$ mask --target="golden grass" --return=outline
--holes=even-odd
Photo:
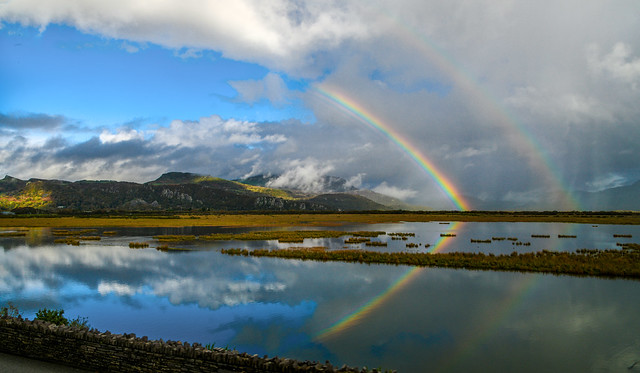
[[[0,232],[0,237],[23,237],[27,235],[27,232],[21,231],[19,232]]]
[[[220,251],[224,254],[248,256],[325,261],[335,261],[419,266],[424,267],[437,267],[460,268],[478,270],[509,271],[536,272],[585,276],[622,277],[640,279],[640,245],[631,245],[622,250],[588,250],[582,249],[575,252],[553,252],[545,250],[533,253],[513,253],[509,255],[500,255],[477,253],[429,253],[385,252],[354,250],[269,250],[262,250],[224,249]]]
[[[166,217],[162,216],[156,217],[141,216],[125,217],[20,217],[4,216],[0,217],[0,226],[6,227],[166,227],[207,226],[240,227],[252,227],[256,226],[271,227],[296,226],[338,226],[351,223],[373,224],[380,223],[446,221],[481,222],[553,222],[595,224],[617,224],[640,225],[640,213],[572,213],[496,212],[435,212],[413,213],[406,213],[325,213],[239,214],[186,215]]]

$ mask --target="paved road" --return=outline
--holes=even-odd
[[[45,362],[42,361],[9,354],[0,353],[0,372],[7,373],[56,373],[79,372],[86,372],[86,371],[68,366]]]

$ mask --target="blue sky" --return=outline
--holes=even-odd
[[[214,51],[191,52],[187,49],[171,50],[152,44],[141,44],[84,34],[69,26],[52,25],[42,32],[36,28],[10,24],[2,29],[1,47],[4,52],[1,62],[2,98],[0,109],[5,113],[51,113],[65,116],[84,125],[110,127],[137,122],[167,124],[174,119],[195,120],[215,113],[225,118],[234,118],[251,121],[276,121],[291,118],[309,118],[311,114],[300,102],[290,102],[287,106],[277,107],[260,102],[250,105],[237,100],[238,93],[228,82],[239,80],[259,80],[270,71],[258,64],[226,59]],[[291,84],[291,89],[300,89],[303,83],[296,81]]]
[[[637,26],[638,4],[631,0],[524,3],[517,2],[377,0],[366,5],[357,1],[238,1],[227,5],[212,1],[100,2],[85,0],[9,0],[0,5],[0,173],[22,178],[108,179],[146,182],[168,171],[194,172],[232,179],[260,174],[283,175],[277,183],[319,193],[319,176],[341,176],[354,186],[376,190],[417,204],[438,208],[454,207],[433,178],[417,166],[400,146],[319,94],[318,88],[340,93],[404,137],[445,175],[469,201],[495,200],[520,206],[556,207],[572,191],[595,191],[640,181],[640,122],[640,31]]]

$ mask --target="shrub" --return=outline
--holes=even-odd
[[[78,328],[82,328],[89,327],[88,320],[86,317],[82,317],[78,316],[74,319],[70,320],[63,316],[64,314],[64,310],[51,310],[44,308],[39,310],[36,314],[36,320],[40,320],[50,322],[57,325],[64,325],[73,327]]]
[[[88,320],[88,318],[84,317],[77,316],[75,319],[68,321],[68,325],[72,327],[81,328],[89,327]]]
[[[13,303],[8,303],[7,306],[0,307],[0,317],[17,317],[21,315],[17,307],[12,304]]]
[[[65,310],[51,310],[44,308],[37,311],[36,316],[36,320],[41,320],[53,323],[57,325],[68,325],[69,321],[63,316]]]

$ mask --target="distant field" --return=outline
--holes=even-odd
[[[247,213],[233,213],[198,215],[150,216],[139,215],[127,216],[70,216],[24,217],[4,216],[0,218],[0,226],[7,227],[171,227],[198,226],[233,226],[237,227],[266,226],[337,226],[350,223],[388,223],[405,221],[410,222],[445,221],[486,222],[554,222],[596,224],[640,224],[640,213],[632,212],[441,212],[413,212],[401,213],[382,212],[380,213],[275,213],[271,214]]]

